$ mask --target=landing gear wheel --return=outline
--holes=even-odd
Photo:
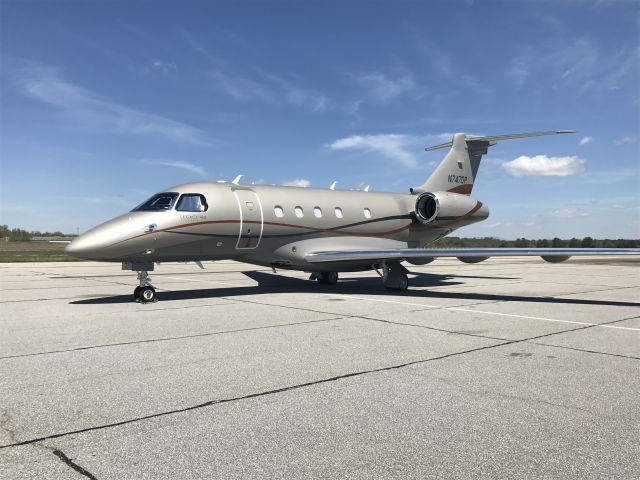
[[[139,286],[134,289],[134,293],[133,294],[134,300],[140,300],[140,291],[142,287]]]
[[[390,291],[404,291],[408,290],[409,282],[408,278],[406,274],[400,274],[397,280],[397,285],[392,287],[385,285],[385,288]]]
[[[337,284],[338,280],[339,277],[338,272],[327,272],[325,276],[327,285],[333,285]]]
[[[144,286],[146,287],[141,287],[139,294],[139,298],[142,303],[148,303],[153,302],[157,300],[156,296],[156,292],[154,288],[151,286]]]
[[[408,289],[409,282],[407,274],[410,273],[400,262],[394,261],[382,261],[382,268],[383,272],[381,275],[383,284],[387,290],[400,291],[404,291]]]
[[[406,274],[401,275],[401,276],[399,280],[398,290],[401,291],[406,291],[408,288],[409,282],[408,278]]]
[[[318,282],[319,283],[325,285],[335,285],[338,281],[338,272],[319,272],[316,277]]]

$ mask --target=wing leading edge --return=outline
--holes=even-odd
[[[387,250],[353,250],[308,252],[304,258],[311,263],[369,260],[374,261],[412,259],[448,257],[466,258],[489,257],[533,256],[550,257],[594,256],[631,255],[640,255],[640,248],[483,248],[479,249],[409,249]]]

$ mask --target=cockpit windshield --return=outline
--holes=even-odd
[[[172,207],[179,194],[174,192],[164,192],[155,195],[149,199],[132,210],[133,211],[161,211],[170,210]]]
[[[208,205],[204,196],[200,194],[183,194],[177,204],[176,210],[180,211],[199,212],[204,212],[208,210]]]

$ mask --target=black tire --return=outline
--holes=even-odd
[[[141,299],[140,294],[141,288],[143,288],[139,286],[134,289],[134,291],[133,296],[136,301]]]
[[[408,275],[404,274],[400,277],[398,289],[400,291],[405,291],[407,290],[409,285],[409,281],[407,276]]]
[[[156,292],[154,288],[150,286],[144,286],[146,287],[142,287],[139,293],[139,296],[142,303],[148,303],[153,302],[157,300],[156,296]]]
[[[317,274],[317,282],[323,285],[335,285],[338,281],[338,273],[336,272],[321,272]]]
[[[399,276],[398,285],[393,287],[385,285],[386,290],[391,291],[405,291],[407,290],[409,285],[409,281],[407,275],[403,274]]]

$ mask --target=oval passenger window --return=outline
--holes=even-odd
[[[314,209],[314,213],[315,217],[320,218],[322,217],[322,211],[320,207],[315,207]]]
[[[336,207],[335,210],[335,214],[337,218],[343,218],[343,213],[341,208],[340,207]]]
[[[282,207],[280,206],[275,206],[274,209],[274,213],[276,217],[281,218],[284,216],[284,212]]]
[[[302,207],[298,206],[296,206],[294,210],[295,212],[296,217],[301,218],[305,215],[304,214]]]

